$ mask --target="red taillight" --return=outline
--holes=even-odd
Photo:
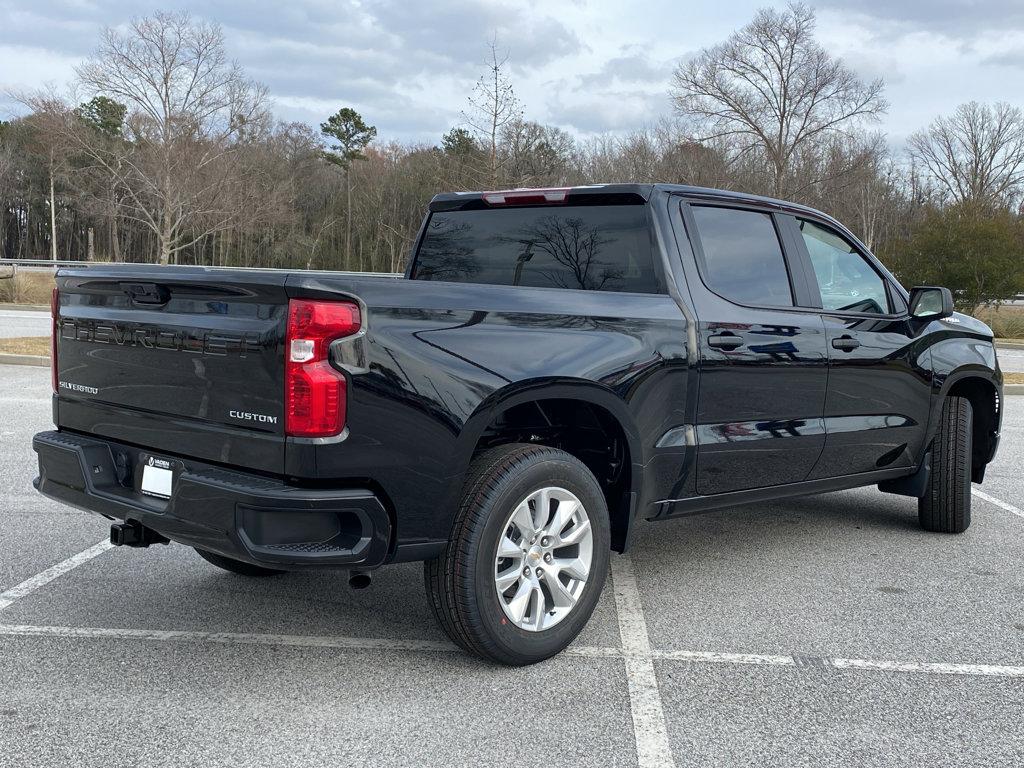
[[[521,189],[486,192],[482,194],[483,201],[490,206],[528,205],[549,204],[565,204],[571,188],[549,188],[547,189]]]
[[[286,434],[299,437],[325,437],[339,434],[344,429],[346,418],[346,382],[344,376],[329,364],[329,345],[333,340],[356,333],[360,328],[360,311],[356,304],[349,302],[290,299],[286,343],[286,390],[285,394]]]
[[[54,287],[51,296],[51,372],[52,388],[54,393],[58,393],[58,346],[59,324],[59,292],[58,288]]]

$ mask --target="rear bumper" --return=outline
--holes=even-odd
[[[156,456],[170,461],[175,471],[171,497],[164,499],[140,493],[137,477],[151,452],[126,445],[64,432],[49,431],[37,434],[32,442],[39,459],[39,476],[33,484],[42,494],[75,507],[116,519],[136,521],[175,541],[255,564],[288,569],[336,567],[373,568],[382,564],[387,557],[392,528],[387,511],[373,492],[365,489],[311,489],[288,485],[278,480],[225,470],[219,467],[162,454]]]

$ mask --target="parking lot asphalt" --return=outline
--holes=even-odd
[[[612,577],[591,624],[569,652],[525,670],[495,667],[455,651],[432,622],[417,564],[383,568],[364,591],[351,591],[342,572],[305,573],[258,580],[223,573],[180,545],[139,550],[95,548],[108,534],[104,520],[47,501],[30,488],[35,468],[30,436],[50,425],[49,372],[27,367],[0,367],[0,764],[55,765],[330,765],[700,765],[713,764],[1020,765],[1024,760],[1024,508],[1024,397],[1007,397],[1002,449],[974,500],[974,524],[964,536],[933,535],[917,528],[915,500],[864,489],[736,509],[641,527],[629,557],[614,557]]]

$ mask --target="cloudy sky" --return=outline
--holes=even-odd
[[[230,53],[256,78],[269,86],[279,117],[316,124],[341,106],[354,106],[387,139],[434,142],[461,118],[467,95],[484,66],[487,39],[493,34],[510,55],[511,77],[529,119],[555,124],[580,135],[627,131],[671,112],[667,92],[674,63],[722,39],[749,20],[758,6],[774,4],[765,0],[700,1],[652,0],[634,4],[613,0],[514,2],[510,0],[380,0],[284,0],[278,4],[251,0],[32,0],[0,0],[0,94],[47,86],[63,89],[74,79],[74,67],[94,50],[100,30],[157,9],[186,10],[223,25]],[[881,125],[897,147],[910,132],[967,100],[1024,102],[1024,0],[814,0],[820,41],[866,78],[884,77],[891,109]],[[0,95],[0,119],[19,111],[7,96]]]

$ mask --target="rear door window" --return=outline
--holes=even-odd
[[[698,235],[703,254],[702,272],[705,282],[712,291],[733,302],[746,305],[793,306],[793,296],[786,263],[775,227],[769,214],[757,211],[719,207],[692,205],[691,209],[697,226]]]
[[[413,279],[622,292],[665,293],[661,271],[656,264],[651,225],[645,205],[589,206],[549,206],[438,212],[431,214],[417,254],[412,275]]]

